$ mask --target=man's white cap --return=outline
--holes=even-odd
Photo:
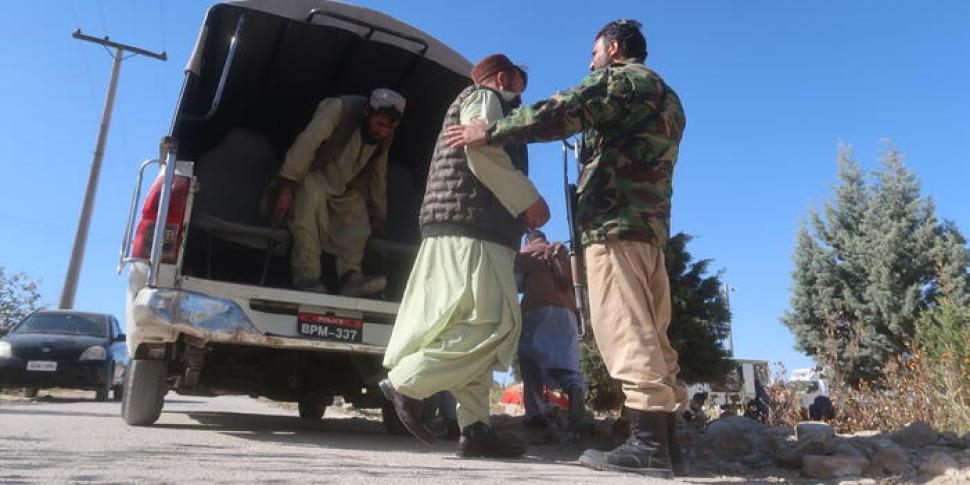
[[[377,88],[372,91],[369,101],[371,108],[375,110],[379,110],[383,108],[393,108],[403,116],[406,104],[406,99],[398,93],[392,90],[385,88]]]

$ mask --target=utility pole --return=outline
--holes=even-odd
[[[84,255],[93,207],[97,191],[103,157],[113,109],[117,83],[124,52],[130,52],[134,55],[141,55],[164,61],[167,61],[167,54],[151,52],[111,41],[108,36],[97,38],[85,35],[78,29],[72,34],[73,38],[103,45],[107,48],[114,48],[114,60],[99,133],[97,140],[87,186],[70,261],[58,308],[65,309],[73,308],[78,282]]]
[[[733,311],[732,313],[732,318],[728,322],[727,350],[730,358],[734,358],[733,343]],[[724,283],[721,290],[728,307],[730,311],[730,293],[738,289],[725,283]]]

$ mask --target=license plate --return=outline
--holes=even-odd
[[[29,371],[53,372],[57,370],[57,362],[53,361],[28,361],[26,369]]]
[[[362,342],[362,320],[336,316],[305,313],[299,313],[297,328],[299,334],[305,336],[326,340],[358,343]]]

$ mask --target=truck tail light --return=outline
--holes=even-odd
[[[162,263],[175,264],[178,259],[184,226],[185,215],[191,184],[191,177],[176,175],[173,180],[172,192],[165,224],[162,254]],[[132,256],[136,258],[148,259],[150,256],[162,186],[164,179],[159,177],[150,189],[134,236]]]

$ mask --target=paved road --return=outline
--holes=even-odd
[[[585,483],[610,484],[668,484],[673,482],[590,470],[571,463],[582,451],[569,444],[533,446],[522,460],[461,459],[455,455],[455,443],[440,443],[428,448],[410,438],[386,435],[378,421],[342,413],[342,409],[331,407],[323,420],[310,422],[297,418],[295,412],[244,397],[199,398],[169,395],[161,418],[154,427],[128,427],[119,416],[119,402],[95,402],[83,394],[81,399],[58,398],[35,401],[0,401],[0,484],[49,483],[136,483],[140,484],[239,483],[310,483],[455,484],[475,482],[564,484]]]

